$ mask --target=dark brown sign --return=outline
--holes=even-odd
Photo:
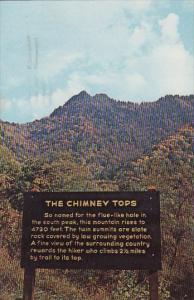
[[[25,193],[23,216],[22,253],[21,266],[27,268],[55,268],[78,269],[161,269],[160,215],[160,209],[159,192],[153,191],[147,192],[97,192],[65,193]]]

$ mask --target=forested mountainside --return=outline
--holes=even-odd
[[[192,257],[194,256],[192,244],[193,232],[192,206],[194,178],[194,96],[183,97],[175,96],[167,96],[153,103],[136,104],[116,101],[104,95],[89,96],[86,92],[82,92],[54,111],[49,117],[22,125],[5,122],[1,122],[0,169],[0,186],[1,208],[0,212],[2,240],[0,250],[0,286],[0,299],[21,298],[23,275],[19,265],[20,255],[21,223],[21,212],[23,200],[23,193],[27,191],[101,191],[145,190],[152,185],[161,192],[162,261],[163,269],[160,275],[160,300],[192,300],[194,296],[194,268]],[[68,271],[69,272],[53,271],[48,275],[46,271],[37,272],[36,299],[70,299],[70,295],[75,295],[76,299],[126,300],[130,298],[136,300],[142,299],[147,300],[149,296],[147,281],[147,274],[143,272],[109,271],[91,271],[90,272]],[[62,284],[58,285],[58,277]],[[43,283],[41,273],[45,278]]]
[[[194,255],[193,238],[193,204],[194,182],[194,124],[183,128],[176,134],[154,147],[150,156],[146,155],[131,163],[130,168],[121,171],[117,176],[117,180],[120,190],[146,190],[150,185],[160,191],[161,197],[161,215],[162,237],[163,279],[169,284],[170,298],[178,300],[186,299],[190,300],[194,299],[194,268],[193,259]]]
[[[162,260],[163,268],[160,274],[160,300],[192,300],[194,296],[194,267],[192,259],[194,255],[192,241],[193,235],[192,228],[193,224],[192,213],[192,207],[194,176],[194,123],[190,125],[185,125],[177,132],[153,147],[149,155],[144,155],[133,161],[127,166],[123,166],[117,173],[112,181],[96,180],[85,163],[78,164],[70,152],[64,151],[58,154],[53,154],[52,161],[36,158],[19,162],[13,152],[4,146],[0,148],[1,196],[3,200],[0,215],[3,221],[1,229],[3,237],[0,257],[8,262],[7,266],[0,260],[0,276],[2,280],[0,298],[5,299],[12,299],[8,291],[15,291],[14,299],[22,295],[22,272],[19,266],[21,231],[20,227],[21,215],[18,211],[21,207],[23,192],[32,190],[38,191],[113,190],[145,190],[151,186],[155,186],[161,193]],[[75,295],[76,299],[88,299],[115,300],[119,299],[123,300],[132,299],[137,300],[142,299],[147,300],[149,296],[147,281],[147,276],[146,272],[106,271],[94,271],[88,272],[80,271],[52,271],[48,275],[48,271],[37,272],[37,280],[36,295],[37,299],[45,298],[52,299],[70,299],[71,294]],[[44,275],[44,283],[40,278]],[[57,284],[59,277],[61,285]]]
[[[119,181],[119,187],[123,190],[128,189],[133,190],[133,184],[142,188],[146,189],[150,186],[153,185],[157,187],[162,183],[165,184],[164,179],[166,174],[168,174],[170,179],[172,179],[177,175],[177,181],[179,177],[179,184],[182,182],[181,177],[183,180],[186,173],[194,182],[194,176],[192,176],[194,171],[194,121],[190,124],[186,125],[180,129],[179,129],[177,133],[170,136],[158,144],[153,146],[150,155],[144,155],[138,159],[131,162],[129,166],[122,168],[121,172],[118,172],[116,176],[116,180]],[[178,187],[178,181],[174,187],[174,188]],[[141,181],[141,186],[137,183]],[[187,170],[187,173],[184,172]],[[171,180],[168,183],[172,182]]]
[[[118,168],[143,154],[151,151],[152,146],[165,139],[187,123],[191,123],[194,118],[194,95],[181,97],[177,95],[173,96],[168,95],[155,102],[144,103],[140,104],[129,102],[123,102],[114,100],[103,94],[98,94],[93,97],[84,91],[73,97],[62,106],[58,108],[48,117],[30,123],[22,124],[17,124],[0,121],[2,143],[12,151],[17,156],[18,160],[22,160],[27,157],[39,157],[52,159],[55,152],[58,153],[65,150],[72,153],[75,159],[89,165],[91,170],[96,178],[113,178]]]
[[[3,197],[8,197],[13,208],[20,210],[22,209],[23,199],[23,193],[27,191],[56,191],[104,191],[111,191],[118,190],[118,186],[115,181],[105,180],[97,180],[91,172],[86,164],[76,162],[71,153],[65,150],[58,155],[56,154],[52,157],[52,161],[49,159],[45,160],[39,159],[27,159],[22,162],[18,161],[13,153],[5,147],[1,146],[0,149],[0,189]]]

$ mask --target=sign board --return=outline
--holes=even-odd
[[[23,219],[22,245],[21,266],[25,268],[54,268],[77,269],[149,269],[156,270],[161,269],[160,218],[160,211],[159,192],[155,191],[150,191],[146,192],[97,192],[31,193],[26,193],[24,202]]]

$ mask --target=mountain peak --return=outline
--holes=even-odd
[[[97,95],[96,93],[94,97],[97,98],[109,98],[110,100],[110,97],[105,93],[97,93]]]
[[[86,92],[88,91],[83,90],[78,94],[75,96],[78,96],[87,97],[85,96],[89,97],[87,96],[91,97],[91,95]]]
[[[85,99],[86,101],[90,100],[92,96],[88,94],[85,90],[82,90],[81,92],[77,94],[72,97],[66,102],[65,103],[63,106],[60,106],[53,111],[50,115],[51,117],[63,114],[63,113],[67,108],[68,107],[73,105],[74,107],[76,103],[77,104],[82,104],[82,101],[83,103]]]

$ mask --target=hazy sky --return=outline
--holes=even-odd
[[[85,90],[92,95],[99,93],[106,93],[111,97],[122,100],[139,102],[144,101],[153,101],[167,94],[176,94],[185,95],[194,93],[194,0],[164,0],[92,1],[10,1],[0,2],[0,80],[1,88],[0,117],[4,120],[19,122],[27,122],[50,114],[54,108],[64,104],[71,96]]]

